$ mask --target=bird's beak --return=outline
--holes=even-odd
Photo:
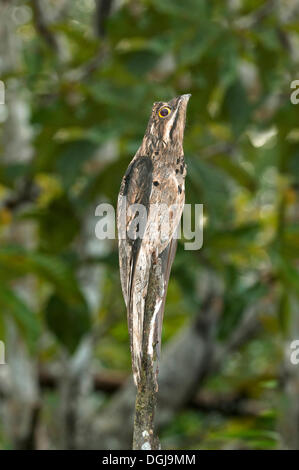
[[[185,95],[181,95],[180,100],[180,102],[185,102],[187,104],[191,96],[191,94],[183,94]]]

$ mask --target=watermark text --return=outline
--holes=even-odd
[[[153,246],[156,244],[162,245],[173,238],[178,239],[184,239],[184,250],[198,250],[202,248],[203,244],[203,204],[195,204],[193,208],[191,204],[185,204],[181,218],[181,209],[179,205],[155,204],[151,204],[148,208],[141,204],[136,204],[128,205],[125,196],[119,202],[118,239],[126,239],[135,240],[139,238],[144,240]],[[96,206],[95,215],[100,218],[95,227],[95,235],[100,240],[116,238],[116,213],[114,207],[108,203],[103,203]]]
[[[290,347],[290,348],[292,351],[290,355],[290,360],[293,365],[299,365],[299,340],[295,340],[291,342]]]
[[[0,105],[3,104],[5,104],[5,87],[4,82],[0,80]]]
[[[296,89],[291,93],[290,98],[292,104],[297,105],[299,102],[299,79],[295,80],[293,80],[290,85],[291,88],[294,89]]]
[[[0,365],[4,365],[6,364],[5,359],[5,343],[2,341],[0,341]]]

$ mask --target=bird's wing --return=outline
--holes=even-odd
[[[162,301],[160,305],[156,319],[155,327],[154,340],[157,359],[160,359],[162,328],[164,311],[167,293],[169,279],[172,265],[175,257],[177,246],[177,239],[173,237],[168,245],[160,255],[161,260],[162,264],[163,288]]]
[[[118,199],[117,219],[119,236],[119,254],[121,281],[124,298],[127,306],[131,291],[131,285],[134,275],[134,271],[142,239],[140,236],[134,240],[128,237],[128,233],[131,233],[130,226],[134,221],[128,210],[129,206],[135,204],[139,204],[144,206],[148,214],[149,208],[150,197],[152,186],[152,171],[153,167],[151,159],[145,156],[141,156],[133,160],[129,166],[123,178]]]
[[[153,165],[150,157],[141,156],[134,159],[129,166],[122,182],[118,200],[118,212],[117,217],[119,237],[119,255],[121,284],[127,308],[129,329],[133,362],[133,370],[137,368],[137,362],[141,360],[143,316],[142,307],[137,304],[136,298],[133,299],[134,289],[142,298],[142,287],[135,285],[135,272],[138,259],[140,255],[140,251],[144,261],[139,263],[145,268],[147,263],[144,250],[140,250],[142,244],[142,232],[135,240],[128,236],[128,233],[133,234],[129,227],[134,227],[135,219],[127,209],[133,204],[139,204],[144,206],[148,214],[149,210],[150,198],[152,187],[152,177]],[[142,281],[146,281],[145,274]]]

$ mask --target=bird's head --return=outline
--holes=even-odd
[[[153,104],[151,116],[148,124],[146,133],[144,137],[144,141],[147,145],[145,146],[158,147],[180,147],[183,143],[184,132],[186,117],[186,110],[189,99],[191,95],[189,94],[185,94],[174,98],[168,102],[156,102]]]

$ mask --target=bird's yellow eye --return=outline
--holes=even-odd
[[[159,117],[164,118],[168,116],[170,114],[171,110],[168,106],[165,106],[160,109],[158,115],[159,113]]]

